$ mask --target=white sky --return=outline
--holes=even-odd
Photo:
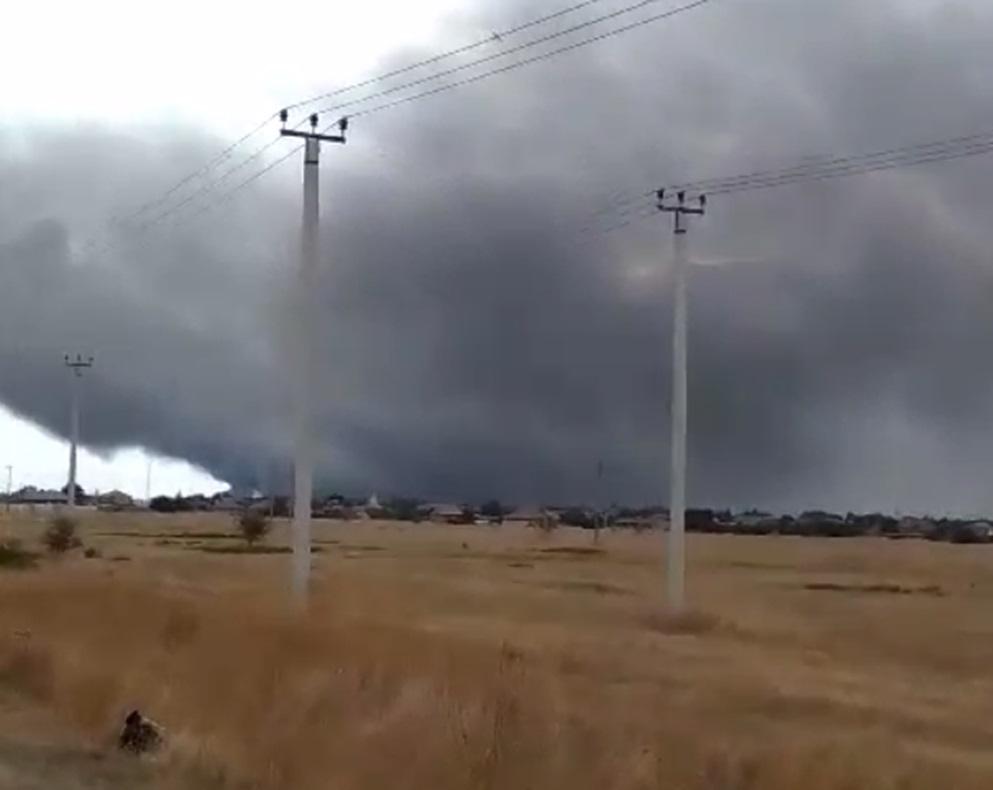
[[[243,0],[172,0],[168,3],[133,0],[35,0],[3,3],[0,66],[0,125],[102,123],[112,126],[170,123],[207,128],[234,140],[281,106],[374,74],[383,55],[405,46],[440,47],[441,22],[467,4],[453,0],[324,0],[284,0],[278,3]],[[65,443],[17,417],[0,405],[0,486],[6,486],[6,464],[14,466],[14,485],[64,486],[68,453]],[[79,457],[78,481],[89,490],[117,488],[144,497],[147,461],[144,451],[132,447],[105,460],[84,451]],[[187,463],[158,459],[153,462],[152,494],[222,489],[224,485]]]

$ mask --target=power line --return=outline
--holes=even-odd
[[[494,34],[488,37],[408,65],[286,106],[286,109],[297,109],[317,101],[356,90],[471,51],[486,45],[491,44],[596,4],[603,0],[586,0]],[[125,216],[111,221],[118,223],[127,223],[162,205],[185,186],[199,177],[207,174],[232,156],[234,151],[261,131],[279,115],[278,111],[268,116],[251,130],[240,137],[203,165],[182,178],[158,197],[143,204]],[[253,161],[261,155],[257,150],[248,160]]]
[[[258,159],[267,151],[279,142],[281,138],[277,136],[264,145],[240,162],[227,170],[218,177],[208,182],[173,206],[139,226],[139,230],[144,230],[159,223],[168,217],[180,211],[195,200],[215,190],[217,186],[226,181],[235,173],[243,169],[252,162]],[[271,169],[271,167],[266,167],[259,175]],[[240,185],[235,190],[240,189]]]
[[[425,91],[396,99],[352,114],[353,118],[372,114],[471,84],[561,55],[652,23],[675,16],[711,2],[713,0],[695,0],[684,5],[666,11],[541,54]],[[144,229],[181,210],[198,198],[214,190],[218,184],[260,157],[277,142],[276,138],[224,173],[217,179],[204,185],[175,206],[141,226]],[[570,30],[586,27],[648,5],[660,0],[641,0],[641,2],[575,27]],[[236,192],[274,168],[289,157],[282,157],[237,185],[231,192]],[[395,91],[400,87],[374,94],[359,101],[367,101]],[[355,103],[350,102],[326,108],[323,112],[330,112]],[[434,80],[454,70],[449,70],[429,78]],[[487,58],[465,66],[477,65],[493,58]],[[527,46],[532,46],[549,38],[545,37]],[[226,192],[219,199],[226,203]]]
[[[263,176],[290,158],[304,146],[300,145],[291,149],[288,153],[278,158],[257,172],[240,182],[234,187],[223,195],[218,201],[215,206],[228,201],[238,192]]]
[[[714,193],[726,194],[743,191],[860,174],[986,154],[993,151],[993,135],[986,134],[984,139],[969,143],[946,141],[862,156],[830,160],[819,166],[798,166],[781,170],[712,180],[712,188],[694,184],[686,188],[695,189],[705,188]]]
[[[500,42],[504,39],[575,12],[602,1],[603,0],[586,0],[579,3],[502,31],[494,32],[490,36],[388,72],[327,92],[309,98],[286,106],[287,110],[298,109],[312,103],[359,89],[469,52],[484,46]]]
[[[686,5],[586,39],[558,49],[410,96],[384,103],[355,114],[366,115],[379,112],[530,65],[706,4],[711,0],[697,0]],[[602,0],[587,0],[508,29],[492,36],[366,80],[290,105],[296,108],[320,99],[344,93],[430,65],[549,22],[593,5]],[[365,102],[490,62],[599,24],[648,6],[659,0],[642,0],[634,4],[490,56],[330,108],[326,111]],[[238,148],[265,128],[279,113],[273,113],[202,166],[181,179],[157,198],[143,204],[125,217],[110,221],[115,224],[131,223],[151,211],[163,206],[177,193],[196,179],[209,173],[231,157]],[[258,159],[277,142],[277,138],[258,149],[217,178],[207,182],[175,204],[138,226],[138,231],[143,231],[177,213],[201,197],[208,194],[233,175]],[[286,160],[281,159],[257,172],[231,190],[232,195]],[[94,239],[85,246],[91,252],[99,247]],[[227,202],[223,194],[220,202]]]
[[[993,153],[993,131],[973,134],[907,146],[890,148],[871,153],[806,160],[787,167],[751,172],[739,175],[679,183],[665,187],[666,191],[706,192],[713,195],[743,192],[859,175],[894,169],[948,161]],[[610,207],[595,212],[591,222],[584,230],[593,230],[597,217],[615,214],[619,219],[633,213],[631,218],[600,231],[611,232],[652,215],[646,208],[648,199],[654,197],[656,189],[626,198]]]
[[[126,216],[117,221],[122,222],[128,222],[165,203],[169,198],[183,187],[198,177],[206,174],[230,157],[237,148],[264,129],[268,124],[278,117],[278,113],[273,113],[248,132],[229,145],[213,158],[196,170],[181,179],[157,198],[143,204]]]
[[[689,3],[620,27],[541,54],[446,85],[353,113],[353,117],[366,115],[469,84],[569,52],[654,22],[669,18],[707,4],[714,0],[695,0]],[[321,108],[320,112],[333,112],[389,95],[461,72],[532,48],[637,11],[661,0],[641,0],[636,3],[615,11],[500,52],[386,89],[362,98],[355,99]]]

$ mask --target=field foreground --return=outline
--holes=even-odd
[[[691,536],[688,578],[694,612],[675,620],[661,615],[661,536],[606,533],[597,547],[583,531],[561,529],[548,537],[529,529],[323,522],[317,524],[313,602],[306,616],[292,615],[286,602],[289,556],[232,553],[231,522],[221,517],[120,515],[87,516],[81,536],[103,556],[43,560],[37,570],[0,570],[0,697],[41,711],[96,753],[108,753],[125,711],[136,706],[169,728],[169,749],[135,774],[124,765],[92,787],[397,788],[677,788],[719,790],[993,788],[993,674],[993,551],[988,547],[889,541]],[[12,717],[0,715],[0,778],[12,775],[9,740]],[[33,544],[43,524],[9,520],[2,528]],[[285,545],[285,525],[267,543]]]

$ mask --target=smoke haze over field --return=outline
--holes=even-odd
[[[325,147],[322,164],[323,269],[321,286],[319,478],[326,487],[460,499],[497,496],[510,501],[664,501],[667,470],[670,314],[667,280],[670,236],[663,220],[651,220],[605,236],[578,232],[612,193],[787,164],[807,155],[856,153],[993,129],[986,77],[993,66],[993,8],[980,0],[947,3],[843,0],[828,4],[725,0],[554,60],[355,122],[347,146]],[[691,257],[729,265],[694,267],[691,282],[689,500],[698,504],[974,512],[993,508],[986,472],[993,450],[993,261],[993,159],[978,159],[720,198],[690,232]],[[108,222],[157,195],[226,145],[206,131],[158,124],[133,132],[100,126],[0,123],[0,402],[55,432],[65,430],[65,350],[99,357],[85,385],[85,437],[100,449],[135,444],[189,460],[232,483],[263,485],[285,478],[289,438],[282,344],[288,318],[284,290],[295,262],[299,217],[299,157],[243,191],[226,208],[142,234],[113,228],[111,250],[92,255],[82,244]],[[480,4],[450,24],[451,46],[559,7],[558,3]],[[598,494],[597,459],[607,470]],[[430,52],[397,55],[398,64]]]

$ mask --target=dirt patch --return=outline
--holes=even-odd
[[[567,580],[563,581],[542,582],[540,586],[550,589],[564,590],[570,592],[592,592],[601,595],[631,595],[635,594],[631,590],[617,585],[595,581],[583,580]]]
[[[721,564],[725,567],[740,569],[759,570],[793,570],[795,566],[785,563],[778,563],[761,561],[737,560],[734,560]]]
[[[552,547],[537,549],[540,553],[544,554],[571,557],[590,557],[603,555],[607,552],[601,548],[585,546],[563,546],[561,547]]]
[[[205,546],[188,547],[188,550],[198,551],[213,554],[260,555],[287,554],[292,553],[292,548],[283,546],[247,546],[243,545],[227,546],[221,546],[203,545]],[[315,554],[324,552],[320,546],[311,546],[311,553]]]
[[[944,597],[945,591],[938,585],[916,586],[908,586],[886,583],[864,584],[846,584],[827,582],[815,582],[802,585],[804,589],[814,591],[845,592],[868,594],[910,595],[922,595],[936,597]]]
[[[727,623],[715,615],[705,612],[691,610],[676,614],[661,612],[653,612],[644,618],[645,623],[651,630],[668,635],[700,635],[715,632],[719,630],[732,630]]]

